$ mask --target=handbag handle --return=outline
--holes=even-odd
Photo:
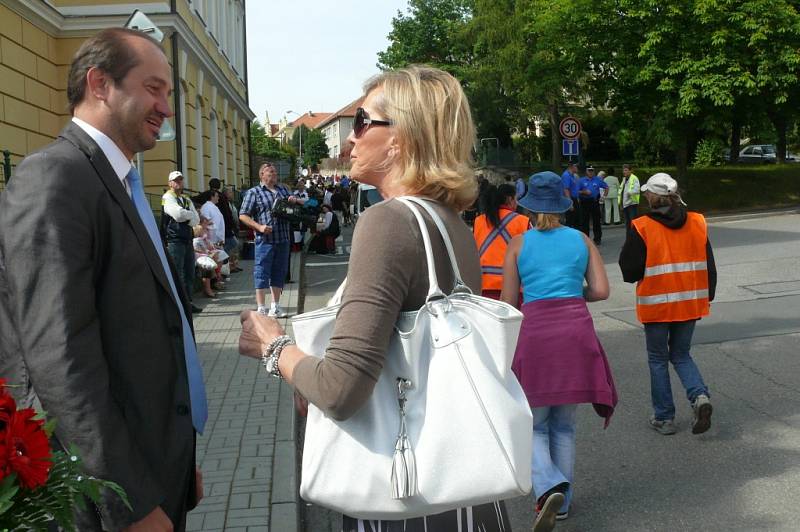
[[[425,249],[428,270],[429,284],[429,290],[426,299],[426,303],[432,302],[430,300],[441,298],[446,299],[447,295],[443,293],[439,287],[435,269],[435,265],[430,237],[426,224],[420,212],[410,200],[406,197],[398,197],[397,200],[408,207],[414,215],[418,223],[422,236]]]
[[[429,202],[415,196],[404,196],[403,199],[410,201],[424,208],[428,213],[437,227],[442,237],[449,256],[455,279],[452,293],[461,292],[472,294],[472,290],[464,283],[462,277],[449,233],[441,218]]]
[[[472,293],[471,289],[463,282],[449,235],[444,223],[434,209],[421,199],[413,196],[402,196],[395,199],[407,206],[413,213],[418,223],[423,239],[428,269],[429,289],[426,299],[426,303],[435,298],[447,298],[446,294],[440,289],[436,273],[432,247],[427,225],[415,205],[419,205],[429,213],[442,236],[449,256],[455,279],[455,285],[452,292],[465,292]],[[334,306],[341,303],[347,279],[345,278],[335,293],[329,301],[327,306]]]

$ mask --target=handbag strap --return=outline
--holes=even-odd
[[[446,298],[446,294],[441,291],[436,274],[433,252],[429,234],[426,223],[418,209],[413,202],[409,201],[408,197],[398,197],[397,200],[409,208],[415,216],[421,232],[425,249],[426,258],[428,270],[429,285],[429,289],[425,302],[429,302],[433,299],[442,298]]]
[[[424,208],[428,213],[437,227],[443,239],[448,254],[455,279],[454,284],[453,293],[462,292],[472,293],[472,291],[464,282],[459,268],[458,263],[449,233],[441,218],[429,202],[415,196],[403,196],[402,199],[412,202]]]
[[[434,298],[443,298],[447,295],[440,289],[435,269],[435,265],[432,247],[427,226],[421,214],[415,205],[419,205],[428,212],[442,237],[449,256],[455,279],[455,285],[452,292],[464,291],[472,293],[470,288],[463,283],[449,234],[442,220],[432,207],[419,198],[411,196],[403,196],[395,198],[410,209],[415,216],[421,232],[425,249],[429,281],[429,290],[426,298],[426,302]],[[328,306],[340,305],[347,281],[346,277],[329,301]]]

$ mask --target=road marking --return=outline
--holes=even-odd
[[[307,288],[309,288],[319,286],[328,283],[337,281],[337,279],[333,278],[329,278],[331,279],[327,279],[313,283],[309,284],[307,284]]]
[[[350,261],[342,261],[338,262],[334,262],[316,263],[306,263],[305,266],[310,267],[330,266],[333,265],[348,265]]]

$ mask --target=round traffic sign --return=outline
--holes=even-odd
[[[567,117],[562,119],[559,126],[559,130],[562,136],[567,139],[574,139],[579,137],[581,133],[582,129],[580,121],[576,118],[572,117]]]

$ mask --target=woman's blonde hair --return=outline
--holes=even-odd
[[[195,238],[199,238],[203,236],[205,232],[205,228],[201,225],[197,224],[199,225],[193,226],[193,235]]]
[[[450,74],[438,69],[420,65],[413,65],[406,68],[384,72],[368,80],[363,87],[365,94],[382,87],[382,96],[376,99],[375,107],[387,120],[391,120],[400,146],[399,164],[400,172],[393,183],[409,194],[425,196],[442,202],[458,210],[463,210],[474,202],[477,195],[477,184],[473,170],[472,152],[476,141],[476,133],[467,99],[459,82]]]
[[[554,229],[560,225],[560,217],[558,214],[544,213],[536,213],[535,229],[543,231]]]

